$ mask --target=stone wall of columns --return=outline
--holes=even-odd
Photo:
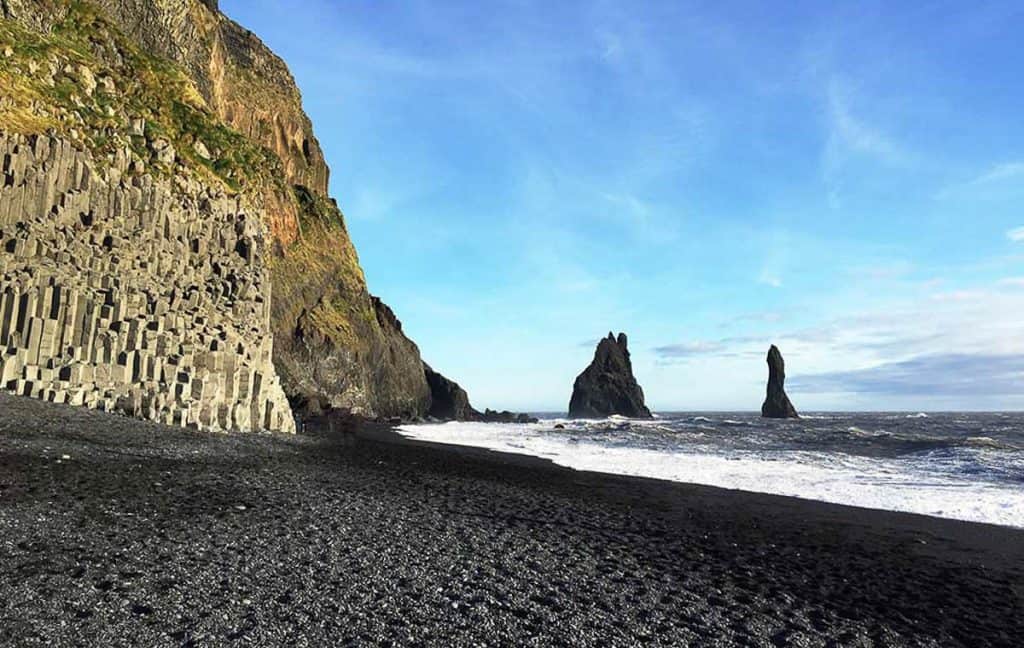
[[[271,360],[270,295],[265,222],[241,198],[224,193],[190,174],[148,173],[144,162],[125,145],[101,160],[65,137],[0,134],[0,388],[16,394],[121,413],[170,424],[215,429],[294,431],[294,421]],[[165,142],[150,142],[157,156],[173,167],[176,155]]]

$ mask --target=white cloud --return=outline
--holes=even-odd
[[[897,259],[892,261],[878,262],[851,267],[848,271],[852,277],[870,280],[889,280],[903,277],[911,273],[914,269],[914,265],[910,261]]]
[[[768,323],[776,323],[782,321],[785,317],[785,313],[774,311],[764,311],[762,312],[754,312],[737,315],[728,320],[721,323],[722,326],[726,326],[739,323],[755,322]]]
[[[607,62],[612,62],[617,61],[621,58],[623,51],[623,45],[621,37],[617,34],[605,31],[599,31],[596,35],[600,48],[600,58]]]
[[[870,156],[884,162],[896,165],[908,162],[911,155],[891,137],[867,122],[853,111],[850,91],[838,79],[833,79],[828,86],[829,134],[827,159],[831,158],[831,164],[837,164],[844,153],[856,153]]]
[[[857,111],[854,100],[854,94],[845,82],[833,77],[826,87],[826,136],[821,158],[821,173],[825,184],[827,203],[832,210],[842,208],[845,185],[844,171],[849,164],[859,158],[866,158],[893,168],[907,168],[917,163],[919,158]],[[858,104],[870,105],[868,101],[861,99]]]
[[[1011,241],[1016,242],[1024,242],[1024,225],[1010,230],[1007,232],[1007,236]]]
[[[613,213],[623,216],[630,225],[645,228],[649,227],[652,209],[650,204],[634,195],[604,192],[598,194],[605,200],[615,206]]]
[[[941,189],[935,194],[935,198],[940,200],[960,196],[971,196],[969,197],[999,195],[1019,188],[1024,177],[1024,161],[1011,161],[996,164],[978,175],[965,181],[952,184]],[[1017,232],[1024,230],[1024,228],[1018,228]],[[1024,238],[1024,232],[1020,235]]]
[[[1015,396],[1024,391],[1024,356],[1017,354],[959,354],[940,353],[919,356],[896,362],[885,363],[874,367],[847,371],[839,371],[800,376],[790,382],[790,389],[811,393],[842,393],[875,394],[891,397],[907,396],[916,398],[927,397],[968,397]]]
[[[767,285],[773,288],[781,288],[783,284],[781,279],[776,275],[766,270],[761,273],[757,278],[757,282],[764,285]]]
[[[725,347],[725,341],[715,341],[703,340],[656,347],[654,350],[657,355],[664,358],[683,358],[692,356],[714,354],[721,352]]]
[[[982,175],[972,180],[969,184],[977,185],[1024,177],[1024,162],[1018,161],[998,164]]]
[[[986,378],[986,363],[993,367],[988,378],[1010,384],[996,375],[995,363],[1005,358],[1024,358],[1024,277],[1011,277],[987,289],[973,288],[933,295],[925,291],[897,300],[876,303],[874,308],[858,311],[855,304],[847,304],[847,315],[800,328],[761,323],[749,334],[666,345],[653,349],[661,366],[684,372],[699,366],[702,376],[716,373],[723,380],[735,380],[734,376],[761,376],[761,358],[768,343],[777,343],[784,353],[798,403],[830,402],[816,399],[825,378],[831,379],[837,390],[851,396],[883,393],[891,407],[903,396],[917,398],[934,397],[931,407],[978,406]],[[954,385],[961,377],[947,373],[936,376],[935,369],[941,366],[970,368],[970,381],[975,387]],[[760,383],[743,387],[752,403],[756,400]],[[1010,402],[1001,397],[983,404],[988,407],[1002,407]],[[905,374],[904,384],[888,385],[883,381],[893,381],[896,371]]]

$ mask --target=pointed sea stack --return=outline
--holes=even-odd
[[[778,348],[773,344],[768,351],[767,360],[769,368],[769,376],[766,399],[762,407],[762,418],[799,418],[798,413],[786,394],[784,389],[785,377],[785,369],[784,360]]]
[[[645,406],[643,391],[633,375],[626,335],[621,332],[616,340],[611,332],[598,345],[592,362],[576,379],[569,407],[569,417],[574,418],[601,418],[613,415],[618,415],[634,418],[652,418],[651,411]]]

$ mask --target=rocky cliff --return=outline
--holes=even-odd
[[[220,125],[192,92],[188,80],[132,46],[88,10],[65,8],[44,17],[55,22],[40,31],[5,19],[0,28],[0,246],[0,386],[19,394],[116,411],[173,424],[222,429],[294,431],[294,422],[272,362],[271,289],[268,230],[245,186],[262,186],[275,161]],[[217,142],[233,156],[220,167],[203,164],[199,141]]]
[[[241,325],[240,330],[260,337],[268,326],[274,337],[259,348],[270,349],[283,388],[292,401],[315,401],[367,415],[417,416],[429,410],[430,394],[419,353],[389,309],[370,295],[340,210],[327,194],[328,170],[294,81],[285,64],[254,35],[222,15],[213,0],[2,0],[4,58],[1,69],[0,132],[30,138],[55,135],[104,168],[120,148],[124,153],[111,177],[96,173],[137,200],[132,183],[166,184],[177,198],[204,201],[177,190],[181,178],[192,178],[197,193],[236,201],[235,217],[245,215],[248,229],[242,248],[259,249],[247,265],[262,278],[259,295],[269,314],[259,331]],[[51,207],[44,199],[30,216],[46,218]],[[226,296],[225,308],[236,309],[240,298]],[[147,206],[153,215],[165,208],[162,203]],[[78,231],[61,233],[68,239],[86,236]],[[134,230],[126,241],[127,249],[136,246]],[[210,260],[209,265],[227,273],[227,266]],[[20,216],[13,215],[9,227],[20,227]],[[197,235],[200,246],[210,242]]]
[[[651,413],[645,404],[643,392],[633,373],[626,334],[622,333],[616,338],[610,331],[608,336],[599,342],[592,362],[576,379],[569,407],[569,416],[573,418],[601,418],[613,415],[619,415],[634,418],[651,418]]]
[[[428,412],[429,416],[442,420],[471,421],[480,419],[481,415],[471,406],[467,392],[457,384],[435,371],[428,365],[424,365],[426,379],[431,392],[431,406]]]
[[[487,409],[483,412],[477,411],[470,403],[467,392],[458,384],[431,369],[429,365],[424,364],[426,379],[430,389],[430,406],[428,417],[444,421],[468,421],[492,423],[537,423],[538,419],[525,413]]]
[[[766,392],[766,399],[762,406],[762,417],[769,418],[799,418],[798,413],[785,392],[784,386],[785,382],[785,367],[784,360],[778,348],[773,344],[768,351],[767,362],[769,369],[769,375]]]

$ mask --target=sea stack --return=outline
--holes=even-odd
[[[799,418],[798,413],[786,394],[784,389],[785,377],[785,363],[780,351],[776,346],[772,345],[769,350],[767,357],[767,363],[769,367],[769,377],[767,387],[766,399],[762,407],[762,417],[769,418]]]
[[[643,391],[633,375],[626,334],[621,333],[615,338],[610,331],[608,336],[599,342],[592,362],[576,379],[569,407],[569,417],[574,418],[601,418],[613,415],[618,415],[634,418],[651,418],[651,411],[645,406]]]

